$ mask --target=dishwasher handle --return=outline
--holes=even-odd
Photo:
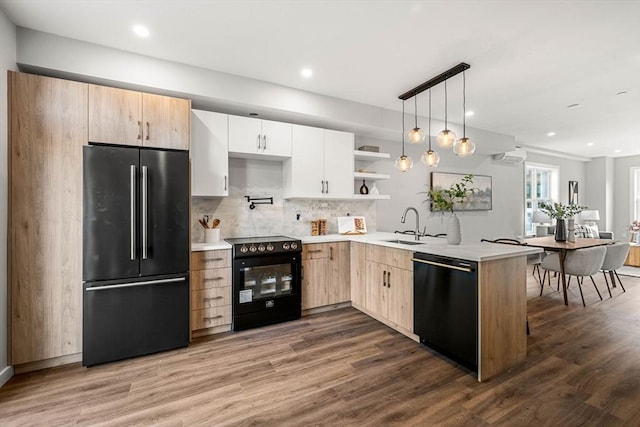
[[[473,270],[470,264],[462,263],[458,263],[458,265],[455,265],[444,263],[414,258],[412,258],[412,261],[425,264],[431,265],[433,266],[446,268],[461,271],[470,273],[474,271]]]

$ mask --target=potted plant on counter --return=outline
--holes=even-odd
[[[431,212],[443,212],[447,211],[451,213],[447,226],[447,240],[449,244],[460,244],[461,238],[460,222],[455,212],[456,206],[466,203],[469,197],[475,193],[478,189],[471,187],[473,180],[473,175],[469,174],[464,176],[460,182],[454,183],[448,188],[433,188],[428,191],[428,197],[425,202],[431,202]]]
[[[574,223],[574,216],[588,208],[584,206],[574,205],[566,205],[556,202],[541,202],[538,206],[540,211],[544,212],[546,214],[552,219],[556,218],[556,228],[554,236],[556,241],[567,241],[568,236],[570,241],[573,241]]]

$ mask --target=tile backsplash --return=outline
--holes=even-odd
[[[221,238],[278,235],[306,236],[311,234],[311,220],[327,219],[327,234],[338,233],[336,217],[349,215],[365,216],[367,223],[367,227],[370,232],[376,230],[376,201],[358,200],[283,200],[282,195],[282,164],[278,162],[238,159],[229,159],[229,197],[192,197],[192,242],[204,242],[204,230],[197,220],[205,215],[220,219]],[[255,209],[250,209],[245,196],[258,197],[273,197],[273,205],[265,204],[256,205]]]

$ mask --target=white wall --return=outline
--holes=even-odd
[[[614,227],[614,213],[615,209],[614,200],[614,184],[615,180],[614,171],[614,159],[607,157],[596,158],[589,162],[585,163],[585,176],[586,186],[589,190],[586,194],[584,204],[590,208],[598,210],[600,215],[599,228],[603,230],[613,231]]]
[[[640,167],[640,156],[628,156],[614,159],[614,188],[613,195],[615,209],[614,214],[613,229],[616,234],[616,238],[623,240],[628,240],[629,236],[628,226],[632,220],[640,218],[631,218],[631,203],[630,196],[631,192],[630,181],[630,167]]]
[[[7,279],[7,224],[8,186],[7,165],[8,137],[7,108],[2,108],[0,116],[0,166],[0,213],[0,385],[4,384],[13,374],[12,368],[8,366],[7,325],[8,314],[7,295],[8,284]],[[7,102],[7,70],[16,70],[16,31],[15,27],[0,10],[0,101],[4,107],[8,107]]]
[[[439,213],[431,216],[424,192],[429,191],[430,171],[492,176],[493,209],[489,211],[458,212],[461,223],[463,242],[476,241],[482,238],[511,237],[522,235],[524,227],[524,197],[523,193],[524,179],[523,163],[509,165],[497,163],[488,155],[476,154],[467,158],[461,158],[454,155],[451,149],[440,149],[432,140],[432,148],[439,153],[441,159],[438,168],[432,170],[424,166],[420,160],[423,153],[427,148],[426,144],[415,145],[405,144],[405,153],[415,161],[413,169],[404,173],[400,172],[393,167],[393,160],[401,154],[396,143],[388,141],[375,141],[375,145],[380,145],[382,152],[391,152],[392,162],[377,162],[370,167],[376,172],[391,174],[391,180],[376,182],[381,194],[392,194],[391,200],[378,202],[377,222],[379,231],[411,230],[415,228],[415,220],[413,213],[409,214],[404,225],[399,220],[407,207],[415,207],[420,213],[420,228],[427,226],[427,234],[446,233],[446,218]]]

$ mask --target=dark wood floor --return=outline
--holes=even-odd
[[[197,341],[186,349],[86,369],[76,364],[16,376],[0,390],[0,425],[154,425],[167,426],[224,425],[304,426],[317,425],[454,425],[487,426],[491,425],[640,426],[640,278],[623,277],[627,292],[615,289],[610,300],[601,276],[597,279],[605,300],[600,302],[591,284],[584,286],[587,308],[582,307],[577,287],[569,288],[570,307],[563,306],[561,294],[549,288],[538,298],[539,286],[531,279],[528,285],[528,317],[531,328],[526,362],[512,371],[479,384],[472,373],[351,308],[307,317],[295,322]]]

